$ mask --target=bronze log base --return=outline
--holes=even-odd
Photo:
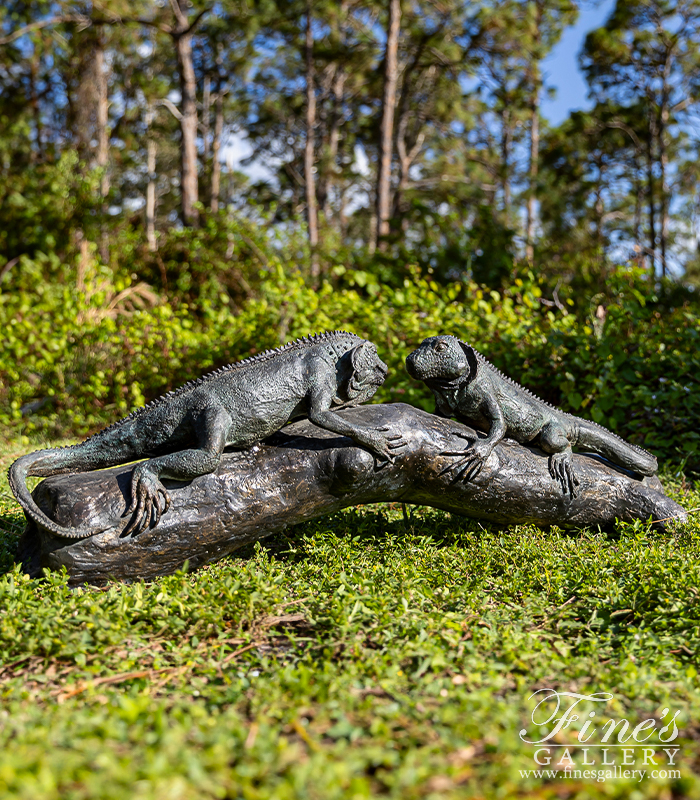
[[[304,421],[291,425],[251,450],[226,452],[217,471],[185,483],[165,481],[173,503],[158,525],[135,536],[122,536],[129,517],[122,517],[130,502],[130,481],[133,465],[96,472],[50,477],[33,490],[36,501],[49,516],[64,525],[110,525],[110,529],[86,539],[70,540],[56,537],[30,521],[20,541],[18,557],[28,575],[39,576],[44,568],[59,570],[65,565],[71,584],[147,579],[172,573],[188,562],[190,570],[216,560],[240,547],[295,524],[359,504],[393,501],[430,506],[498,524],[534,523],[540,526],[610,526],[616,518],[625,521],[653,519],[663,528],[670,520],[686,521],[685,511],[665,495],[657,477],[639,480],[592,456],[574,455],[574,464],[581,483],[573,500],[549,474],[547,456],[535,448],[524,447],[508,439],[499,443],[473,481],[454,480],[459,457],[439,454],[463,448],[476,438],[473,429],[404,404],[362,406],[339,413],[359,425],[401,432],[406,443],[392,463],[378,463],[371,454],[354,443]]]

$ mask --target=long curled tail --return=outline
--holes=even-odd
[[[586,448],[627,469],[645,476],[651,476],[657,473],[658,465],[656,457],[647,451],[620,438],[603,427],[588,421],[577,419],[578,435],[576,444],[580,447]]]
[[[26,516],[56,536],[73,539],[83,539],[108,529],[83,526],[72,529],[60,525],[49,518],[36,504],[26,485],[27,476],[37,476],[42,477],[79,471],[72,458],[71,447],[50,449],[35,452],[19,458],[8,469],[8,479],[10,487],[24,511]]]

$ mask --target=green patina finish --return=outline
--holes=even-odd
[[[66,528],[49,519],[37,506],[26,487],[26,478],[101,469],[146,458],[133,471],[132,486],[131,520],[122,535],[136,534],[159,521],[170,505],[170,498],[160,479],[189,480],[216,470],[225,447],[249,447],[269,436],[293,420],[306,417],[322,428],[351,438],[381,459],[391,460],[394,449],[401,446],[400,437],[388,437],[378,431],[364,429],[336,415],[331,409],[353,407],[369,399],[384,381],[388,367],[379,359],[375,345],[350,332],[334,331],[307,337],[217,370],[158,399],[76,446],[34,452],[15,461],[8,473],[10,486],[28,516],[53,534],[68,538],[83,538],[102,532],[94,527]]]
[[[435,396],[438,414],[448,417],[456,417],[487,433],[486,438],[477,441],[464,453],[458,450],[452,454],[464,457],[456,466],[457,475],[469,479],[476,475],[499,441],[508,436],[523,444],[534,443],[551,456],[549,466],[552,478],[560,482],[563,492],[575,496],[578,481],[571,463],[572,446],[577,446],[602,456],[625,469],[648,476],[655,475],[658,461],[652,454],[621,439],[604,427],[569,414],[548,404],[500,372],[472,347],[455,337],[447,335],[427,338],[408,357],[406,362],[409,373],[427,384]]]

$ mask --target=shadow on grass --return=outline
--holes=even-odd
[[[332,534],[342,540],[350,538],[382,551],[389,542],[407,538],[425,538],[430,540],[433,546],[440,548],[473,546],[475,537],[499,535],[514,536],[516,526],[481,521],[428,507],[406,507],[403,518],[391,519],[387,516],[387,506],[370,506],[344,510],[328,516],[300,523],[264,539],[248,544],[232,553],[230,557],[248,560],[254,558],[258,545],[268,556],[287,563],[297,563],[307,559],[310,551],[306,539],[317,534]],[[591,534],[591,529],[557,530],[556,535],[575,538]],[[612,531],[605,534],[608,539],[620,536]]]
[[[0,577],[6,574],[12,570],[16,562],[16,552],[19,538],[24,530],[25,522],[25,518],[21,512],[0,514]]]

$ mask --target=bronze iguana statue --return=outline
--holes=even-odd
[[[122,535],[138,534],[151,524],[156,525],[170,506],[169,495],[159,478],[163,477],[185,481],[216,470],[225,446],[248,447],[270,436],[290,421],[306,417],[322,428],[350,438],[383,460],[392,461],[394,450],[404,445],[400,435],[383,435],[387,429],[368,430],[345,420],[330,409],[356,406],[372,397],[386,378],[388,368],[379,358],[374,344],[349,332],[335,331],[306,337],[224,367],[163,396],[79,444],[63,448],[42,450],[22,457],[12,464],[8,474],[10,486],[26,514],[51,533],[66,538],[84,538],[102,531],[89,528],[66,528],[51,520],[38,508],[26,486],[26,476],[48,476],[101,469],[143,459],[134,469],[131,487],[131,504],[126,513],[133,516]]]
[[[507,436],[522,444],[535,444],[550,455],[549,471],[553,479],[559,481],[565,494],[575,495],[578,481],[572,466],[572,447],[577,446],[591,451],[628,470],[647,476],[655,474],[658,462],[652,454],[619,438],[605,428],[562,411],[548,404],[503,374],[471,346],[451,335],[426,338],[406,359],[407,370],[411,376],[425,382],[435,396],[438,415],[461,419],[487,434],[486,438],[477,440],[465,451],[446,451],[443,455],[462,456],[462,460],[453,465],[457,470],[455,477],[470,480],[476,476],[498,442]]]

